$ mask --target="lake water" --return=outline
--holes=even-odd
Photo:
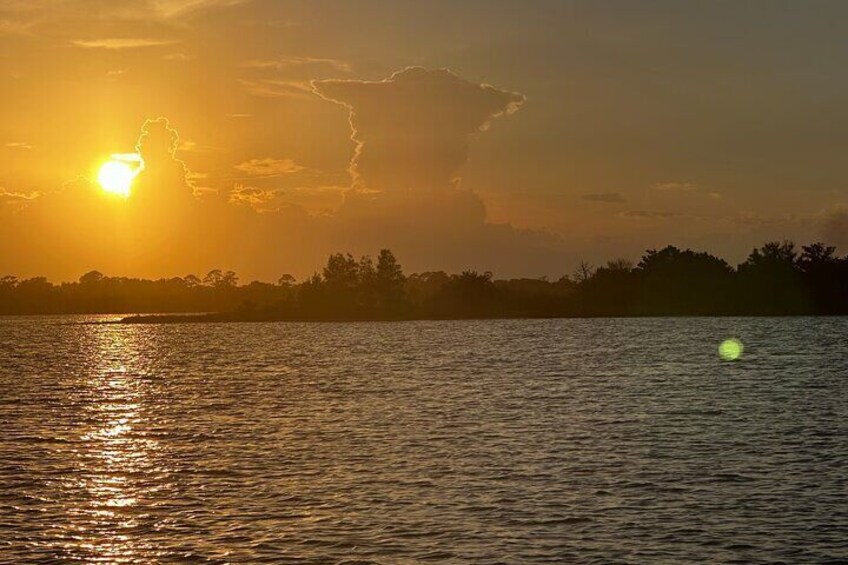
[[[848,555],[848,319],[636,319],[309,324],[83,325],[80,318],[8,318],[0,320],[0,563],[511,563],[834,562]],[[730,336],[742,340],[746,353],[736,362],[721,361],[717,345]]]

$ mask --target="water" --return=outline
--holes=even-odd
[[[535,563],[826,562],[848,557],[848,318],[486,321],[326,324],[139,325],[81,325],[72,318],[0,319],[0,563]],[[720,341],[737,336],[747,347],[741,361],[724,362],[717,353]]]

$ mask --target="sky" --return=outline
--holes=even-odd
[[[129,3],[100,0],[0,0],[0,273],[71,281],[93,268],[114,276],[171,277],[221,268],[237,271],[244,280],[275,280],[284,273],[306,278],[336,251],[375,255],[382,248],[392,248],[407,271],[478,269],[503,277],[567,275],[582,259],[597,265],[616,258],[636,260],[645,250],[670,244],[709,251],[737,263],[765,240],[826,241],[848,254],[848,187],[845,183],[848,115],[844,2],[744,1],[434,1],[141,0]],[[99,167],[117,154],[141,156],[129,197],[106,193],[97,181]]]

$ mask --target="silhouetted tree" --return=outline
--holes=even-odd
[[[295,277],[290,274],[284,274],[278,279],[277,284],[283,287],[293,287],[296,282]]]
[[[404,280],[403,272],[401,266],[391,251],[387,249],[382,249],[379,254],[377,265],[377,280],[386,288],[397,288],[402,287]]]
[[[626,315],[631,314],[633,298],[636,290],[632,270],[627,262],[610,262],[607,266],[598,268],[587,278],[579,283],[577,294],[578,298],[577,312],[583,315],[607,316]],[[579,268],[581,276],[584,270]]]
[[[611,270],[624,271],[631,271],[633,268],[633,262],[627,259],[620,258],[607,263],[606,267]]]
[[[387,249],[382,249],[379,254],[372,284],[373,284],[376,298],[376,307],[381,314],[391,317],[402,316],[405,312],[405,278],[401,266],[391,251]]]
[[[206,286],[215,287],[221,286],[221,283],[223,279],[223,272],[219,269],[214,269],[209,271],[203,279],[203,282]]]
[[[449,281],[441,290],[437,296],[436,312],[446,317],[496,317],[504,314],[497,301],[498,291],[493,282],[493,276],[491,272],[479,273],[475,271],[465,271],[461,274],[451,276]]]
[[[96,270],[85,274],[77,281],[54,285],[42,277],[20,280],[13,276],[0,277],[0,314],[166,312],[229,311],[218,319],[273,320],[299,320],[510,317],[761,314],[770,315],[816,314],[848,314],[848,259],[838,257],[834,248],[820,243],[803,246],[799,255],[792,242],[770,242],[754,250],[736,271],[723,260],[703,252],[668,247],[647,251],[635,267],[629,260],[617,259],[595,270],[585,262],[576,270],[575,281],[565,276],[554,282],[544,279],[495,280],[490,272],[467,271],[455,276],[440,271],[406,275],[390,250],[381,250],[376,260],[339,253],[330,256],[323,270],[299,284],[288,274],[273,284],[255,281],[239,286],[236,272],[214,269],[201,280],[194,275],[153,280],[106,276]]]
[[[104,275],[98,271],[90,271],[80,277],[79,282],[84,285],[91,284],[96,284],[104,280]]]
[[[183,279],[184,285],[189,288],[195,288],[200,286],[203,284],[200,278],[193,274],[188,274]]]
[[[810,300],[804,290],[800,268],[794,243],[789,241],[765,243],[761,248],[754,249],[745,262],[738,267],[739,286],[740,290],[738,296],[741,301],[736,307],[744,313],[761,315],[798,314],[809,311]]]
[[[639,293],[635,308],[635,313],[658,315],[697,315],[723,313],[730,310],[729,303],[733,270],[725,261],[703,252],[695,252],[689,249],[682,251],[672,245],[660,250],[649,250],[642,258],[637,267]]]
[[[44,277],[36,277],[28,279],[20,280],[15,287],[15,296],[19,301],[16,313],[31,313],[38,314],[50,312],[53,305],[54,286]]]
[[[815,243],[804,247],[796,263],[801,270],[805,293],[809,296],[813,312],[817,314],[848,314],[848,260],[840,259],[836,256],[836,248],[822,243]]]
[[[222,276],[220,283],[220,286],[225,287],[233,287],[237,286],[238,282],[238,277],[236,273],[232,271],[226,271]]]
[[[415,311],[422,313],[435,301],[435,298],[450,281],[450,276],[446,273],[442,271],[426,272],[418,274],[413,274],[406,278],[404,285],[404,292],[409,303]]]
[[[589,263],[585,261],[581,261],[578,265],[574,272],[572,276],[575,282],[579,284],[583,283],[591,278],[594,272],[594,267]]]
[[[323,270],[323,280],[327,286],[337,290],[349,290],[353,288],[357,285],[359,278],[359,266],[356,260],[349,254],[344,255],[339,253],[330,256]]]

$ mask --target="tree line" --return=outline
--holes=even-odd
[[[732,315],[825,315],[848,314],[848,257],[838,257],[835,248],[819,243],[796,248],[794,242],[771,242],[753,250],[745,262],[735,267],[708,253],[668,246],[659,250],[648,250],[636,264],[621,259],[596,267],[584,262],[570,275],[555,280],[530,278],[495,280],[491,272],[466,271],[456,275],[438,271],[406,275],[391,250],[381,250],[376,258],[338,253],[331,255],[323,269],[300,283],[286,273],[275,284],[255,281],[240,285],[236,272],[213,270],[201,278],[195,275],[155,280],[105,276],[95,270],[84,275],[77,281],[55,285],[41,277],[20,280],[12,276],[0,277],[0,314],[172,313],[219,312],[219,319],[340,320],[375,319],[428,319],[521,317]]]

